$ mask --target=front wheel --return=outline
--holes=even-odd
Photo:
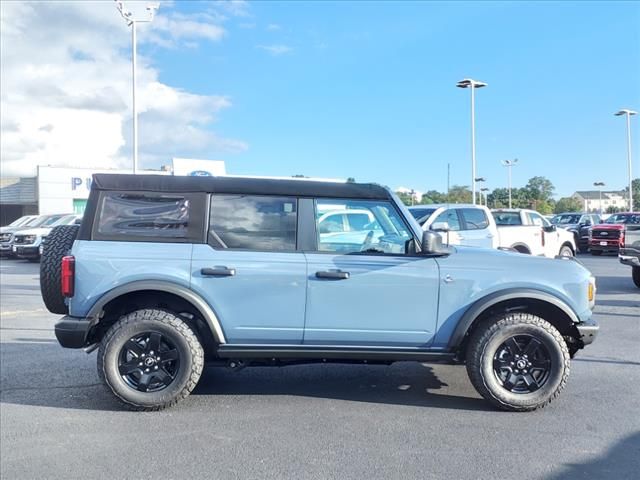
[[[574,255],[573,249],[569,246],[567,245],[563,245],[559,251],[559,255],[562,257],[573,257]]]
[[[636,287],[640,288],[640,267],[632,267],[632,277],[633,281],[636,286]]]
[[[97,364],[99,376],[118,399],[135,410],[159,410],[173,405],[188,396],[196,385],[203,370],[204,356],[202,347],[196,336],[187,324],[173,313],[155,309],[143,309],[125,315],[108,330],[101,343],[98,354]]]
[[[558,396],[566,384],[570,369],[570,356],[566,343],[556,328],[542,318],[526,313],[509,313],[498,317],[493,321],[480,326],[471,336],[468,348],[466,362],[468,375],[476,390],[488,401],[499,408],[511,411],[531,411],[545,406]]]

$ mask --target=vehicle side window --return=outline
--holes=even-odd
[[[391,202],[379,201],[319,199],[316,202],[316,211],[325,213],[316,216],[317,242],[317,250],[321,252],[330,252],[346,254],[360,253],[367,254],[387,254],[400,255],[405,254],[408,241],[413,239],[410,230]],[[349,226],[349,231],[330,232],[322,228],[322,220],[332,215],[345,215]]]
[[[497,225],[502,226],[522,225],[522,221],[521,218],[520,213],[516,212],[492,212]]]
[[[545,226],[545,222],[543,217],[540,215],[536,213],[532,212],[527,212],[527,214],[529,218],[532,225],[541,226]]]
[[[488,220],[485,213],[482,209],[474,208],[464,208],[460,210],[466,226],[466,230],[471,230],[484,229],[488,228],[489,224]]]
[[[344,215],[340,213],[338,214],[333,213],[329,213],[321,216],[318,221],[318,228],[320,232],[325,233],[330,233],[341,232],[345,231],[344,222]]]
[[[101,197],[98,210],[98,217],[94,227],[93,238],[99,240],[153,241],[174,242],[202,242],[202,218],[192,218],[191,213],[194,196],[190,195],[148,192],[143,193],[135,192],[104,192]]]
[[[255,196],[235,194],[223,195],[214,194],[211,199],[209,231],[209,243],[217,248],[241,249],[275,251],[291,251],[296,249],[297,199],[288,197]]]
[[[449,229],[451,231],[460,231],[461,227],[460,222],[457,211],[454,209],[448,209],[438,215],[436,219],[434,220],[433,224],[437,223],[441,223],[445,222],[448,223]]]

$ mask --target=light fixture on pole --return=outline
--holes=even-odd
[[[483,177],[478,177],[473,179],[476,184],[479,183],[483,183],[487,180]],[[480,204],[482,204],[481,200],[482,198],[482,194],[480,193],[479,192]],[[475,205],[475,200],[474,203]]]
[[[488,208],[488,195],[487,193],[490,189],[486,187],[483,187],[479,190],[481,190],[481,199],[482,197],[482,193],[484,193],[484,206],[487,206]],[[482,205],[482,200],[481,203]]]
[[[598,187],[599,193],[599,213],[601,217],[603,213],[602,204],[602,187],[606,186],[604,182],[594,182],[593,185],[597,187]]]
[[[476,176],[476,164],[475,141],[475,89],[478,88],[487,87],[486,83],[467,78],[460,81],[456,84],[457,87],[462,88],[470,88],[471,92],[471,143],[472,165],[472,195],[473,203],[476,204],[476,186],[474,180]]]
[[[127,10],[122,0],[115,0],[117,8],[121,15],[132,29],[132,111],[133,133],[133,174],[137,174],[138,162],[138,139],[136,93],[136,84],[137,70],[136,63],[137,23],[148,23],[152,21],[156,12],[159,7],[159,3],[148,3],[146,7],[146,12],[144,17],[136,17],[131,11]]]
[[[517,164],[518,160],[517,157],[516,159],[510,160],[506,160],[502,161],[502,165],[508,168],[508,183],[509,203],[509,208],[512,208],[512,173],[511,171],[513,166]]]
[[[629,184],[628,186],[629,190],[628,194],[629,210],[630,212],[634,210],[633,207],[632,180],[632,171],[631,148],[631,140],[630,121],[630,117],[637,114],[637,112],[629,109],[622,109],[614,114],[616,116],[626,116],[627,134],[627,148],[628,168]]]

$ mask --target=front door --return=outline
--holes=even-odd
[[[191,288],[207,300],[218,316],[228,344],[298,344],[302,343],[305,312],[307,273],[304,253],[296,251],[297,198],[247,195],[213,195],[211,200],[208,244],[193,246]]]
[[[435,259],[406,253],[409,241],[413,240],[413,235],[394,205],[387,201],[370,201],[329,199],[317,199],[316,205],[317,249],[305,253],[308,264],[308,283],[304,343],[312,345],[338,345],[416,347],[426,346],[431,342],[436,329],[439,280],[438,267]],[[331,209],[348,215],[350,211],[369,212],[371,222],[338,236],[318,228],[318,220]]]

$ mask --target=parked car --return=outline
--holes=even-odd
[[[0,255],[9,257],[13,256],[12,247],[15,233],[21,230],[37,227],[48,220],[49,216],[42,215],[40,216],[37,215],[33,216],[28,216],[28,220],[22,221],[16,225],[11,224],[11,225],[0,228]],[[21,217],[20,221],[26,217]]]
[[[369,210],[357,209],[345,209],[343,204],[338,206],[334,205],[329,207],[325,213],[318,212],[318,233],[323,245],[339,246],[342,248],[350,249],[354,245],[362,245],[366,237],[373,231],[374,240],[385,234],[373,215]]]
[[[118,399],[136,410],[156,410],[173,405],[188,396],[199,380],[205,363],[238,369],[245,366],[321,362],[390,363],[403,360],[464,364],[477,391],[496,407],[523,412],[541,408],[557,397],[569,378],[569,358],[594,340],[599,327],[591,315],[595,302],[595,278],[574,259],[547,259],[496,250],[443,245],[439,234],[422,230],[396,195],[379,185],[225,177],[168,177],[94,174],[83,225],[54,227],[44,246],[40,278],[44,303],[51,312],[65,315],[55,326],[56,337],[63,347],[97,349],[98,374]],[[367,210],[383,235],[367,234],[362,243],[346,249],[317,235],[320,211],[341,201],[346,210]]]
[[[499,244],[498,233],[495,222],[488,208],[480,205],[464,204],[432,204],[407,207],[424,230],[432,230],[440,233],[445,242],[454,245],[460,245],[490,248],[498,248]]]
[[[619,259],[622,264],[631,266],[632,270],[632,278],[635,285],[640,289],[640,224],[637,225],[629,224],[625,226],[624,233],[624,243],[619,252]]]
[[[543,256],[552,258],[558,255],[563,256],[574,256],[577,249],[573,234],[563,229],[559,229],[536,211],[524,209],[499,209],[491,211],[498,227],[499,243],[501,247],[510,248],[522,253]]]
[[[630,212],[628,213],[619,213],[611,215],[602,223],[592,227],[589,233],[589,248],[592,255],[598,255],[611,252],[618,253],[620,248],[625,244],[624,231],[626,225],[636,225],[640,224],[640,213],[636,212]]]
[[[568,212],[555,215],[549,222],[559,228],[563,228],[573,234],[575,243],[581,252],[589,250],[589,231],[592,226],[600,224],[602,220],[598,214],[573,212]]]
[[[69,214],[65,215],[53,215],[38,227],[21,230],[14,235],[12,246],[12,252],[15,257],[22,259],[26,259],[32,262],[36,262],[40,260],[41,251],[40,248],[44,240],[54,227],[64,225],[71,225],[79,222],[82,216],[74,214]]]
[[[36,215],[27,215],[20,217],[9,224],[4,226],[0,227],[0,233],[4,232],[6,228],[18,227],[36,218],[38,216]]]

